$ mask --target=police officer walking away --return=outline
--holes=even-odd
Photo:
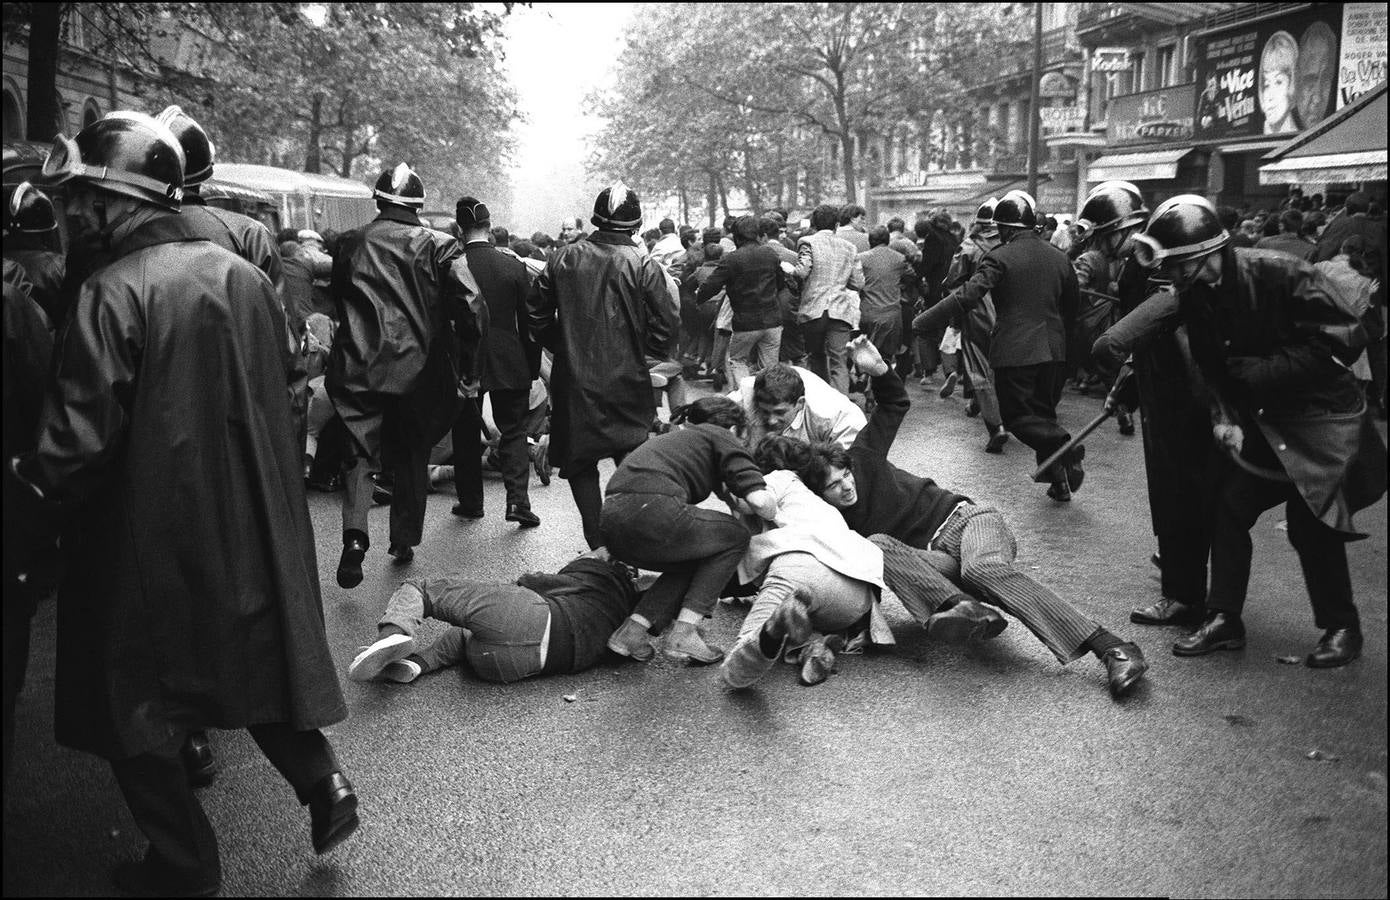
[[[993,217],[1002,245],[985,255],[971,279],[913,321],[914,332],[925,335],[954,316],[965,318],[990,294],[998,318],[989,349],[1004,427],[1034,451],[1040,464],[1070,440],[1068,432],[1057,422],[1056,410],[1064,383],[1067,340],[1064,323],[1073,319],[1078,300],[1078,282],[1071,264],[1062,252],[1041,240],[1036,231],[1037,219],[1034,199],[1024,191],[1009,191],[995,206]],[[1078,447],[1054,467],[1047,495],[1056,501],[1069,501],[1084,479],[1081,463],[1085,447]]]
[[[381,172],[374,190],[379,216],[362,228],[345,236],[334,260],[332,286],[340,317],[326,374],[326,392],[350,434],[343,506],[344,547],[337,573],[338,585],[349,590],[362,582],[362,563],[369,545],[367,526],[372,499],[371,474],[389,463],[395,473],[390,512],[390,554],[399,565],[410,562],[421,539],[428,491],[427,454],[454,422],[463,400],[459,393],[460,372],[476,382],[477,351],[487,313],[457,239],[422,225],[418,212],[426,202],[423,181],[406,164]]]
[[[106,262],[82,283],[46,394],[36,452],[10,464],[35,499],[61,507],[70,526],[63,538],[64,578],[59,590],[55,728],[59,743],[107,757],[133,817],[150,842],[145,858],[116,868],[116,887],[136,895],[210,895],[221,887],[217,837],[189,785],[178,752],[190,728],[245,728],[311,811],[313,848],[325,853],[357,828],[357,798],[320,729],[346,718],[346,709],[325,637],[314,544],[285,390],[290,365],[283,346],[284,318],[268,277],[246,261],[198,236],[179,214],[185,157],[169,129],[140,113],[114,113],[84,129],[75,140],[59,136],[43,168],[46,183],[67,183],[74,255],[100,252]]]
[[[530,326],[537,340],[556,355],[551,383],[554,402],[551,456],[568,482],[581,516],[585,539],[591,549],[602,545],[599,523],[602,500],[597,463],[607,457],[619,464],[624,456],[647,439],[656,409],[646,357],[666,358],[668,339],[676,323],[661,265],[634,246],[632,236],[642,220],[639,198],[620,182],[599,192],[591,221],[599,230],[562,248],[537,279],[528,298]]]

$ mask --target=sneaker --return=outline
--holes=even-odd
[[[720,662],[724,657],[724,651],[720,648],[708,644],[695,625],[678,621],[673,623],[670,630],[667,634],[663,650],[664,655],[674,660],[696,664],[706,665]]]
[[[360,652],[349,665],[348,674],[351,681],[368,682],[379,676],[388,665],[413,653],[416,648],[414,639],[410,635],[395,633],[380,639]]]
[[[629,617],[622,624],[610,637],[607,642],[608,649],[622,656],[629,657],[639,661],[651,660],[655,652],[650,640],[647,629]]]
[[[414,660],[407,658],[394,661],[388,664],[380,673],[381,678],[397,683],[406,684],[412,682],[422,674],[423,670],[420,664]]]
[[[938,392],[938,396],[943,399],[949,398],[953,394],[959,379],[959,374],[956,372],[950,372],[946,377],[944,383]]]

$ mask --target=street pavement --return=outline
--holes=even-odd
[[[1130,697],[1112,702],[1094,656],[1063,667],[1015,620],[994,642],[963,648],[933,643],[897,605],[885,609],[899,641],[894,652],[840,658],[839,673],[817,688],[799,687],[792,667],[780,665],[753,690],[731,694],[713,669],[609,659],[590,672],[502,686],[453,669],[405,685],[349,683],[346,664],[375,634],[375,619],[401,577],[448,569],[491,581],[558,567],[586,548],[565,481],[530,488],[542,527],[524,531],[503,520],[503,484],[489,476],[486,519],[470,523],[450,516],[451,492],[431,497],[424,541],[409,567],[389,565],[386,509],[373,510],[365,582],[348,593],[333,580],[340,544],[339,496],[310,493],[328,632],[352,715],[328,734],[361,799],[361,829],[327,858],[312,855],[306,813],[244,732],[214,733],[222,774],[200,797],[221,839],[225,895],[716,894],[982,894],[1386,897],[1386,501],[1357,516],[1370,538],[1348,547],[1366,641],[1364,658],[1341,670],[1310,670],[1300,663],[1317,638],[1299,567],[1274,509],[1256,527],[1245,650],[1184,661],[1168,649],[1181,630],[1132,626],[1127,612],[1158,597],[1139,436],[1121,437],[1109,422],[1090,440],[1086,483],[1070,505],[1055,504],[1029,478],[1032,454],[1012,440],[1001,457],[981,453],[986,434],[958,396],[944,400],[912,384],[913,405],[891,456],[896,463],[1004,510],[1019,540],[1020,565],[1107,628],[1141,643],[1153,668]],[[16,763],[4,793],[4,895],[108,895],[108,871],[143,848],[104,761],[55,746],[52,737],[54,614],[49,602],[36,620],[28,684],[20,702]],[[1067,393],[1060,418],[1075,431],[1098,410],[1100,400]],[[742,612],[722,605],[706,628],[713,641],[729,647]]]

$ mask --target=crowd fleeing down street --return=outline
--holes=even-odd
[[[1363,644],[1344,547],[1362,536],[1352,516],[1385,494],[1387,453],[1374,420],[1385,417],[1384,207],[1358,192],[1333,211],[1295,190],[1281,210],[1230,210],[1184,194],[1150,208],[1134,184],[1111,180],[1092,189],[1072,217],[1048,215],[1022,190],[988,201],[965,223],[939,211],[874,225],[861,206],[821,204],[800,220],[779,209],[700,230],[665,219],[646,232],[640,197],[620,182],[598,192],[590,218],[520,240],[492,218],[486,198],[461,196],[452,221],[422,220],[428,186],[404,163],[376,178],[377,218],[350,233],[282,232],[201,202],[199,187],[215,170],[214,146],[197,122],[173,106],[156,115],[115,112],[54,143],[38,183],[18,185],[5,198],[5,773],[35,610],[57,594],[56,740],[107,759],[149,851],[114,872],[115,887],[133,895],[214,895],[223,884],[217,837],[194,792],[219,774],[211,729],[245,729],[308,810],[313,850],[328,854],[359,827],[357,795],[324,730],[349,715],[339,678],[406,684],[454,664],[496,683],[586,670],[611,652],[639,664],[656,656],[708,667],[729,691],[751,691],[785,659],[808,687],[826,680],[840,655],[895,643],[882,607],[896,603],[936,642],[990,641],[1016,619],[1064,666],[1091,655],[1114,699],[1143,689],[1151,636],[1111,633],[1067,599],[1067,584],[1020,569],[1009,511],[951,489],[951,471],[905,471],[888,458],[917,390],[966,395],[983,453],[1001,454],[1012,439],[1032,450],[1038,504],[1083,503],[1099,486],[1086,479],[1084,437],[1059,425],[1056,407],[1067,389],[1093,396],[1096,422],[1141,435],[1160,591],[1129,614],[1134,626],[1185,626],[1170,652],[1185,658],[1242,648],[1255,519],[1282,503],[1320,635],[1304,660],[1313,669],[1347,666]],[[555,572],[512,572],[485,583],[455,574],[454,559],[424,559],[381,603],[376,635],[340,674],[329,649],[306,489],[342,493],[341,589],[362,585],[372,504],[389,504],[389,559],[399,567],[415,562],[431,490],[453,481],[455,517],[484,518],[484,468],[501,472],[507,522],[544,529],[529,499],[530,474],[567,481],[588,550]],[[700,626],[722,600],[748,611],[732,647],[714,645]],[[52,193],[66,198],[68,249],[59,253]],[[427,642],[417,640],[429,618],[450,626]]]

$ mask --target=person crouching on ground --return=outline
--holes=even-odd
[[[630,453],[609,480],[599,523],[605,547],[617,560],[662,573],[607,644],[616,653],[643,661],[651,658],[654,651],[647,632],[676,616],[663,650],[669,657],[708,665],[723,659],[723,651],[706,643],[696,627],[710,613],[745,553],[750,537],[747,527],[729,514],[696,506],[716,491],[743,511],[750,509],[766,520],[773,517],[776,503],[767,491],[763,476],[739,437],[747,422],[739,405],[723,396],[710,396],[676,410],[671,420],[685,426],[651,439]]]

